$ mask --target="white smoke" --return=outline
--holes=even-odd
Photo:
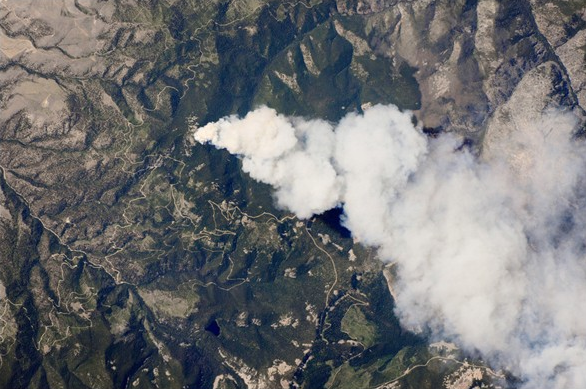
[[[429,140],[412,124],[410,115],[392,106],[374,106],[362,115],[349,114],[335,126],[324,121],[285,117],[266,107],[260,108],[243,118],[232,116],[195,130],[195,139],[202,143],[209,142],[242,158],[244,170],[254,178],[273,186],[278,204],[304,219],[338,205],[344,206],[344,223],[363,243],[378,247],[381,258],[397,263],[398,273],[396,311],[404,327],[414,330],[427,329],[434,337],[451,339],[467,349],[477,351],[526,380],[525,388],[586,389],[586,203],[581,193],[584,187],[586,149],[581,142],[570,140],[578,120],[570,113],[548,112],[537,122],[527,124],[491,146],[490,157],[479,160],[465,150],[456,151],[460,141],[451,135]]]
[[[332,126],[327,122],[318,120],[308,121],[297,118],[288,119],[265,106],[249,113],[243,120],[233,116],[209,124],[197,130],[194,138],[200,142],[209,142],[232,153],[242,156],[242,169],[257,180],[272,185],[276,190],[276,197],[279,205],[289,209],[301,218],[306,218],[336,206],[340,200],[341,179],[330,162],[334,150],[335,138]]]

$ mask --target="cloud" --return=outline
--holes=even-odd
[[[573,140],[571,135],[577,124],[577,118],[570,112],[549,111],[493,142],[481,159],[459,149],[460,140],[450,135],[428,140],[411,122],[411,115],[392,106],[374,106],[361,115],[352,112],[335,125],[322,121],[283,116],[264,106],[242,118],[232,116],[196,129],[194,133],[197,141],[212,144],[240,156],[244,170],[253,178],[274,186],[277,204],[304,219],[339,205],[344,207],[343,224],[365,244],[377,247],[382,260],[395,262],[398,270],[396,312],[403,326],[414,331],[427,330],[435,338],[453,340],[468,350],[477,351],[495,363],[512,371],[524,380],[527,389],[546,387],[569,389],[586,387],[586,245],[584,238],[586,209],[584,187],[586,150],[582,142]]]

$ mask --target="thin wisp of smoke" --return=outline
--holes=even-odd
[[[337,124],[280,115],[272,109],[261,107],[242,118],[231,116],[194,130],[195,141],[224,148],[242,158],[242,167],[251,177],[274,187],[277,204],[304,219],[340,205],[344,208],[343,224],[364,244],[377,247],[382,260],[395,262],[398,270],[396,312],[403,326],[414,331],[425,329],[435,338],[452,340],[467,350],[477,351],[497,365],[508,369],[523,379],[527,388],[541,387],[571,389],[586,387],[586,247],[584,240],[586,203],[582,195],[586,165],[584,144],[570,137],[578,122],[572,113],[556,111],[544,112],[538,121],[517,129],[491,147],[491,152],[477,158],[465,150],[458,150],[459,140],[450,134],[429,140],[412,124],[410,112],[400,112],[396,107],[377,105],[360,114],[350,113]]]

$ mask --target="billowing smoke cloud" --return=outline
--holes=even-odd
[[[586,248],[585,149],[582,143],[570,139],[578,121],[572,114],[553,111],[490,145],[491,151],[480,160],[465,150],[458,150],[459,140],[449,135],[429,140],[412,124],[410,115],[392,106],[374,106],[361,115],[349,114],[335,126],[325,121],[285,117],[266,107],[260,108],[243,118],[232,116],[195,130],[195,139],[203,144],[207,142],[241,156],[244,170],[254,178],[273,186],[278,204],[304,219],[338,205],[344,206],[344,223],[363,243],[378,247],[380,258],[397,263],[397,313],[406,329],[429,331],[434,337],[453,340],[470,351],[478,351],[525,379],[525,388],[586,389]]]

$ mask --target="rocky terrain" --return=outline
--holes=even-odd
[[[294,387],[317,388],[467,388],[495,385],[514,387],[515,379],[445,345],[428,345],[426,340],[402,330],[393,314],[392,270],[376,260],[376,253],[355,243],[338,221],[336,211],[303,221],[275,208],[268,188],[256,183],[238,169],[239,161],[223,152],[192,143],[188,125],[203,124],[228,114],[242,114],[263,103],[283,113],[334,120],[377,103],[392,103],[412,113],[427,133],[454,132],[463,135],[478,154],[491,158],[491,142],[515,129],[517,123],[536,121],[546,109],[562,107],[586,118],[586,6],[582,0],[403,0],[314,0],[300,1],[244,0],[204,2],[193,0],[0,0],[0,341],[0,388],[105,388],[120,387],[267,388]]]

